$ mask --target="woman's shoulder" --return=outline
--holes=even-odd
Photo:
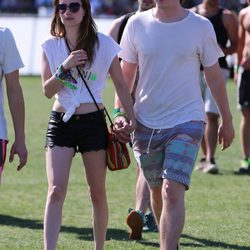
[[[103,41],[108,40],[111,38],[110,36],[105,34],[101,32],[99,32],[97,33],[99,41]]]
[[[120,50],[120,47],[116,41],[109,35],[103,34],[105,33],[98,32],[99,47],[99,51],[102,51],[104,54],[109,53],[112,51],[116,50]]]
[[[99,43],[100,45],[104,45],[116,43],[110,35],[107,35],[103,33],[99,32],[98,33],[98,37]]]
[[[63,40],[63,38],[58,38],[54,36],[50,35],[48,36],[42,41],[42,45],[47,45],[58,44],[62,42]]]

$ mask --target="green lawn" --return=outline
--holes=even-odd
[[[181,246],[183,250],[204,249],[208,250],[217,249],[240,249],[245,250],[250,249],[250,198],[249,194],[250,186],[250,176],[238,176],[233,174],[233,170],[238,167],[241,156],[241,151],[239,141],[239,125],[240,113],[236,110],[235,87],[233,83],[229,82],[227,87],[229,92],[231,108],[233,113],[236,136],[235,140],[230,149],[222,153],[218,147],[216,158],[221,173],[217,176],[194,172],[190,190],[186,194],[186,222],[181,241]],[[42,93],[40,78],[36,77],[22,77],[21,80],[24,92],[26,104],[26,132],[27,146],[29,150],[29,158],[27,166],[21,171],[17,172],[15,163],[9,164],[7,161],[3,175],[2,184],[0,188],[0,250],[35,249],[43,249],[43,240],[42,221],[47,189],[44,155],[44,145],[46,128],[52,103],[52,101],[45,98]],[[128,241],[128,228],[125,223],[128,208],[134,207],[134,196],[136,173],[133,161],[129,169],[119,172],[108,172],[107,181],[108,199],[110,211],[109,226],[106,246],[106,250],[126,250],[159,249],[158,233],[148,233],[143,235],[143,241]],[[88,195],[82,164],[78,154],[73,163],[68,191],[63,212],[63,220],[61,232],[58,244],[58,249],[72,250],[91,249],[93,244],[91,218],[91,205]],[[105,93],[105,98],[108,109],[111,113],[113,100],[113,85],[109,83]],[[9,131],[10,143],[12,142],[13,134],[11,125]],[[8,119],[10,126],[10,119],[8,114]]]

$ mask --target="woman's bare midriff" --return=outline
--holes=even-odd
[[[93,103],[81,103],[83,104],[79,104],[81,105],[76,109],[75,114],[84,114],[93,112],[97,111],[97,108],[95,104]],[[53,109],[51,110],[63,113],[67,112],[66,111],[58,101],[56,100],[53,106]],[[105,108],[103,107],[105,106],[101,103],[98,103],[98,107],[101,109]]]

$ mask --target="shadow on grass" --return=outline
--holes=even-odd
[[[17,227],[24,228],[39,230],[43,230],[43,224],[41,221],[37,220],[25,219],[11,216],[7,215],[1,215],[0,213],[0,225]],[[62,225],[61,228],[61,232],[64,233],[69,233],[76,234],[78,238],[84,240],[89,241],[93,241],[93,233],[92,228],[82,228]],[[124,230],[118,229],[109,228],[107,234],[107,240],[128,240],[128,232]]]
[[[222,249],[245,250],[249,250],[250,246],[241,246],[233,244],[229,244],[224,242],[210,240],[203,238],[194,237],[189,235],[183,234],[181,238],[193,241],[189,243],[182,243],[183,246],[195,248],[199,249],[200,248],[208,248],[212,247],[215,249]],[[43,224],[40,220],[35,220],[19,218],[7,215],[0,215],[0,225],[17,227],[24,228],[39,230],[43,230]],[[93,241],[93,235],[92,228],[81,228],[69,226],[61,226],[61,233],[69,233],[76,234],[78,238],[84,240],[89,241]],[[125,230],[109,228],[107,234],[107,240],[129,241],[128,238],[128,232]],[[144,246],[153,247],[159,249],[159,243],[152,242],[147,240],[141,240],[136,242]]]
[[[180,244],[187,247],[198,248],[196,249],[202,248],[202,249],[206,248],[210,248],[213,247],[213,249],[218,249],[222,250],[223,249],[242,250],[249,250],[250,248],[250,246],[241,246],[233,244],[231,244],[219,241],[210,240],[203,238],[194,237],[189,235],[183,234],[182,237],[183,238],[193,241],[193,243],[186,243]]]

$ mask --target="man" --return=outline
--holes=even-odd
[[[150,198],[149,189],[145,179],[142,172],[138,166],[138,176],[136,186],[136,194],[135,201],[136,199],[135,209],[129,209],[129,214],[126,221],[129,226],[131,230],[129,238],[132,239],[142,239],[142,230],[147,231],[154,231],[152,232],[158,231],[157,225],[156,225],[154,217],[150,207]],[[109,34],[114,40],[120,43],[123,32],[129,18],[135,14],[135,13],[139,13],[147,10],[153,8],[155,4],[153,0],[138,0],[138,10],[135,12],[131,12],[116,19],[112,24]],[[133,98],[136,87],[139,74],[138,73],[136,81],[133,87],[132,94]],[[146,212],[149,207],[149,211],[147,214]]]
[[[2,82],[3,84],[3,76],[5,76],[6,88],[9,107],[13,122],[15,138],[11,148],[9,157],[9,161],[12,162],[16,153],[19,158],[19,163],[17,167],[18,172],[26,164],[27,160],[27,151],[25,143],[25,139],[24,122],[25,118],[24,111],[24,102],[23,95],[19,80],[19,69],[24,66],[21,59],[17,49],[15,41],[11,32],[9,29],[0,27],[0,179],[4,167],[6,155],[6,150],[8,141],[7,136],[7,127],[5,118],[4,113],[4,105],[3,100],[4,98]]]
[[[239,107],[241,111],[240,136],[242,150],[243,152],[243,160],[241,161],[241,165],[238,172],[240,174],[250,174],[250,28],[249,30],[250,22],[250,5],[240,11],[239,16],[239,44],[237,53],[237,57],[238,65],[236,65],[236,69],[238,77],[237,81],[238,89],[238,95]],[[250,1],[248,0],[248,4],[250,4]]]
[[[234,136],[234,130],[222,73],[217,60],[223,54],[217,43],[215,33],[212,25],[207,19],[181,7],[179,0],[155,0],[156,7],[131,17],[124,31],[121,42],[122,50],[120,54],[122,61],[122,69],[126,82],[130,88],[133,84],[138,65],[140,70],[140,76],[136,91],[134,108],[137,121],[137,127],[132,137],[133,149],[136,158],[150,187],[151,199],[151,204],[159,226],[161,250],[175,250],[184,226],[185,208],[184,202],[185,190],[189,190],[190,178],[204,130],[205,111],[199,85],[199,79],[200,63],[202,63],[207,82],[215,99],[221,114],[222,122],[219,127],[218,138],[223,150],[230,146]],[[115,120],[116,126],[121,128],[118,137],[125,138],[128,132],[123,128],[126,123],[126,117],[118,116]],[[116,96],[115,108],[122,108]]]
[[[224,80],[225,84],[229,78],[230,72],[226,59],[226,56],[235,53],[237,49],[238,33],[238,27],[237,18],[235,14],[231,11],[226,9],[222,9],[219,5],[219,0],[204,0],[201,4],[194,8],[193,9],[195,12],[203,16],[204,16],[210,20],[215,30],[217,41],[225,56],[219,59],[219,64],[222,70],[224,76]],[[204,100],[205,104],[206,118],[207,123],[205,129],[205,134],[203,139],[202,146],[203,156],[199,164],[196,169],[201,170],[206,173],[217,174],[218,172],[218,166],[215,161],[215,155],[217,144],[217,134],[220,114],[214,99],[206,83],[206,81],[202,70],[201,75],[201,86]]]

